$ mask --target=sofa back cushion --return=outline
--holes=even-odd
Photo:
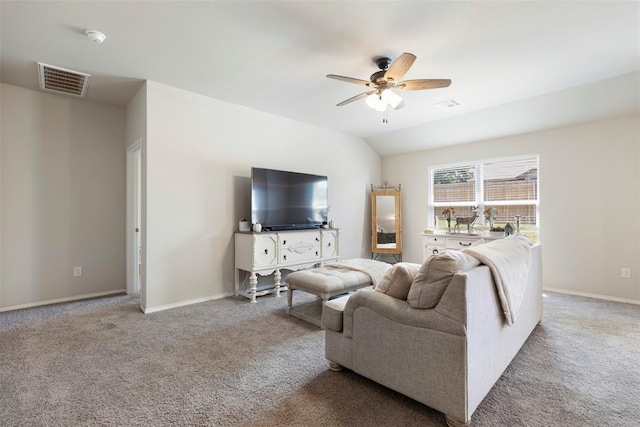
[[[481,264],[477,259],[463,252],[457,251],[446,251],[442,253],[428,257],[423,264],[410,287],[407,300],[412,307],[425,309],[432,308],[436,306],[453,277],[455,273],[467,271]]]
[[[390,268],[387,271],[375,289],[377,291],[388,295],[397,299],[406,300],[411,286],[421,267],[420,264],[401,262],[395,264]]]

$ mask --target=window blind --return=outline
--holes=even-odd
[[[476,170],[475,165],[468,165],[446,168],[434,169],[433,174],[433,200],[436,202],[444,202],[448,203],[457,202],[474,202],[475,198],[475,192]]]

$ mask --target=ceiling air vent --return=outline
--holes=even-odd
[[[83,97],[85,96],[89,81],[90,75],[38,62],[38,70],[40,87],[41,89],[58,93]]]
[[[459,100],[453,99],[448,99],[450,100],[443,101],[435,104],[436,107],[446,110],[458,107],[462,105]]]

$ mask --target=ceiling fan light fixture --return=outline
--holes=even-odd
[[[386,102],[388,104],[394,109],[395,109],[403,102],[402,98],[398,94],[393,91],[389,89],[386,89],[382,92],[381,97],[382,101]]]
[[[378,111],[382,112],[386,110],[387,106],[387,102],[384,101],[378,93],[375,93],[370,95],[366,98],[366,102],[369,107]]]
[[[385,89],[380,92],[379,91],[370,95],[366,98],[366,102],[369,107],[378,111],[382,112],[386,111],[388,107],[396,109],[402,104],[403,100],[398,94],[393,91],[389,89]]]

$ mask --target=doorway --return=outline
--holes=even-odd
[[[142,139],[139,139],[127,148],[127,201],[126,250],[127,294],[132,295],[140,295],[142,304],[141,284],[142,262],[142,240],[141,236],[142,226],[141,216],[142,182]]]

